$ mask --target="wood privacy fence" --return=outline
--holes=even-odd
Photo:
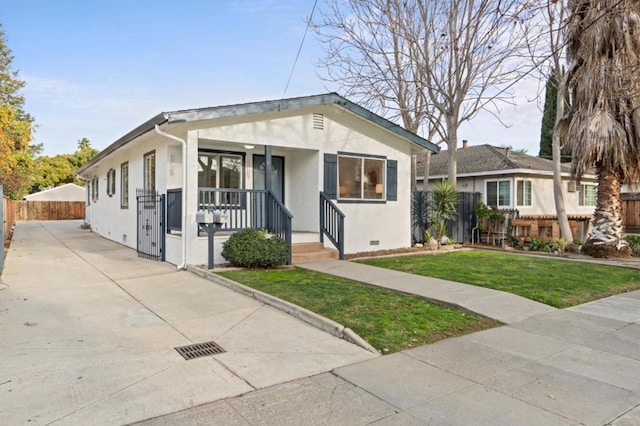
[[[3,225],[3,234],[5,244],[10,240],[11,232],[12,227],[15,222],[15,209],[14,211],[15,201],[3,196],[2,216]]]
[[[623,224],[626,233],[640,233],[640,193],[623,193],[621,196],[621,203]]]
[[[85,215],[85,203],[81,201],[79,202],[55,201],[23,201],[14,201],[15,215],[15,221],[45,220],[61,220],[84,219]]]

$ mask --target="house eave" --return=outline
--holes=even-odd
[[[82,177],[84,173],[101,160],[138,137],[154,129],[155,125],[159,125],[167,122],[167,113],[162,112],[155,116],[149,120],[135,128],[117,140],[99,153],[88,162],[77,170],[75,174]]]
[[[286,99],[265,101],[233,105],[194,109],[170,112],[166,114],[168,123],[199,121],[266,113],[277,112],[330,105],[335,105],[386,130],[411,142],[414,146],[414,151],[418,153],[429,151],[436,153],[440,151],[440,147],[425,139],[378,115],[358,105],[335,93],[324,94]]]
[[[553,177],[553,172],[549,171],[529,169],[510,169],[506,170],[501,170],[466,173],[459,173],[456,178],[466,178],[481,177],[507,175],[527,175],[546,176]],[[430,175],[428,180],[447,179],[449,175]],[[589,173],[582,175],[582,179],[596,179],[596,175]],[[570,172],[564,172],[560,174],[564,178],[570,179],[571,177]],[[424,176],[419,176],[415,178],[418,181],[424,181]]]
[[[350,112],[412,143],[412,153],[421,153],[429,151],[436,153],[440,151],[440,147],[423,138],[335,93],[328,93],[319,95],[277,100],[264,101],[233,105],[201,108],[160,113],[126,134],[103,150],[91,160],[76,171],[76,175],[85,178],[85,173],[98,162],[135,139],[153,130],[156,125],[192,122],[267,113],[330,105],[334,105]]]

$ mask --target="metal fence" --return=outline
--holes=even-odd
[[[446,235],[459,243],[467,243],[471,242],[472,230],[476,224],[477,219],[474,210],[475,206],[481,198],[481,193],[460,192],[458,200],[457,209],[458,215],[456,219],[447,221],[446,226],[447,230]],[[431,206],[432,191],[414,191],[412,194],[412,207],[411,211],[412,229],[412,243],[423,243],[425,232],[429,227],[430,218],[432,217]]]
[[[165,195],[143,189],[137,189],[136,193],[137,207],[137,252],[139,257],[155,260],[165,261]]]

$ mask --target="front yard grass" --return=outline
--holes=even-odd
[[[388,348],[389,353],[501,325],[498,321],[467,312],[419,297],[381,288],[364,285],[356,282],[299,268],[271,270],[245,270],[220,272],[219,275],[290,302],[331,319],[351,329],[380,351]]]
[[[512,253],[504,253],[484,251],[462,251],[433,256],[413,256],[360,260],[361,263],[426,276],[444,279],[513,293],[554,307],[563,308],[640,288],[640,270],[587,263],[567,261],[543,257],[529,256]]]

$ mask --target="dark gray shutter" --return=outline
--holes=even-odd
[[[337,154],[328,154],[324,153],[324,192],[326,196],[330,199],[337,199]]]
[[[387,201],[397,201],[397,160],[387,160]]]

